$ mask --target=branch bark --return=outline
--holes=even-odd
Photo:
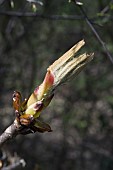
[[[15,137],[20,134],[24,135],[32,133],[35,133],[36,132],[35,129],[34,129],[31,127],[22,125],[15,119],[13,123],[0,135],[0,147],[9,140]]]
[[[14,137],[18,134],[19,128],[18,122],[16,120],[0,135],[0,146],[2,146],[2,144],[3,144],[10,139]]]

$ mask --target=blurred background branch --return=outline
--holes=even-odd
[[[25,163],[24,159],[21,159],[16,153],[13,155],[9,152],[5,150],[7,149],[2,149],[4,150],[0,151],[0,169],[3,170],[11,170],[15,169],[19,167],[20,168],[21,167],[25,167],[26,163]]]
[[[86,22],[89,26],[96,37],[97,39],[103,47],[106,53],[109,58],[109,59],[113,65],[113,58],[110,53],[106,45],[106,44],[102,39],[92,24],[86,13],[84,9],[83,4],[82,5],[80,4],[79,6],[79,2],[78,4],[76,0],[74,1],[77,6],[78,6],[86,21]],[[104,7],[104,9],[103,13],[101,10],[101,13],[102,15],[105,10],[106,11]],[[110,4],[112,2],[111,0]],[[108,5],[107,8],[108,10]]]

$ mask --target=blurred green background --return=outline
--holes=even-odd
[[[81,39],[85,39],[86,43],[84,51],[89,52],[95,52],[95,57],[91,63],[79,74],[77,78],[70,81],[67,85],[60,87],[57,91],[55,96],[50,105],[41,115],[41,119],[51,125],[53,132],[41,134],[39,133],[22,136],[17,137],[5,145],[5,149],[13,153],[15,152],[27,162],[25,170],[98,170],[111,170],[113,167],[113,65],[110,61],[106,53],[92,32],[90,27],[88,26],[79,9],[74,3],[70,3],[66,0],[55,0],[43,1],[43,7],[36,3],[33,9],[34,4],[24,0],[18,0],[11,1],[1,0],[0,3],[0,133],[14,120],[14,111],[12,105],[12,95],[14,90],[22,91],[23,98],[28,97],[35,87],[42,82],[48,66]],[[113,2],[109,0],[101,0],[95,1],[85,0],[83,6],[93,25],[106,45],[113,57]],[[54,15],[69,16],[71,15],[80,17],[74,20],[68,19],[50,19]],[[37,14],[37,16],[24,16],[26,14]],[[17,16],[21,13],[23,16]],[[38,17],[41,15],[46,17]]]

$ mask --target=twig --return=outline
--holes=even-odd
[[[36,17],[44,19],[60,20],[64,19],[65,20],[76,20],[74,19],[79,20],[81,20],[85,18],[83,16],[75,15],[69,15],[71,16],[67,15],[45,15],[34,12],[27,12],[13,11],[2,11],[1,9],[0,14],[1,15],[15,16],[20,17]]]
[[[112,64],[113,64],[113,59],[106,45],[106,44],[102,39],[92,24],[85,11],[83,7],[83,5],[81,5],[75,0],[74,1],[75,3],[79,8],[82,14],[83,14],[86,21],[86,22],[91,29],[94,34],[100,43],[103,47],[103,48],[107,55]]]
[[[110,4],[113,3],[113,0],[111,0],[108,5],[103,8],[100,13],[101,14],[103,15],[104,14],[110,9]]]
[[[17,122],[15,121],[0,135],[0,146],[10,139],[17,135],[17,128],[18,130],[17,126]]]
[[[0,155],[0,170],[11,170],[16,168],[17,167],[21,167],[19,166],[24,167],[25,167],[26,163],[24,159],[20,158],[17,154],[18,153],[14,153],[14,154],[13,156],[10,152],[3,149],[2,148]]]
[[[84,20],[84,16],[76,15],[48,15],[40,14],[36,12],[30,12],[20,11],[22,12],[18,11],[10,11],[0,10],[0,15],[12,16],[17,17],[37,17],[41,19],[56,20]],[[96,17],[94,17],[89,20],[94,20],[98,19],[98,17],[102,17],[104,16],[100,16]]]
[[[26,163],[25,163],[24,159],[22,159],[18,160],[18,161],[13,163],[10,165],[6,167],[4,167],[0,170],[12,170],[20,166],[25,167]]]
[[[72,21],[77,20],[83,20],[85,19],[84,16],[80,15],[82,16],[78,15],[48,15],[40,14],[36,12],[32,12],[18,11],[10,11],[0,10],[0,15],[12,16],[17,17],[36,17],[40,19],[55,20],[67,20],[71,21],[74,20]],[[99,18],[103,18],[106,16],[101,16],[101,15],[99,16],[95,16],[91,18],[90,17],[90,22],[94,24],[95,24],[94,21],[95,21]],[[113,18],[112,16],[111,16],[108,17],[111,19]],[[96,25],[100,25],[98,24],[96,23]]]
[[[36,132],[35,129],[33,129],[28,126],[24,126],[20,125],[16,119],[15,120],[0,136],[0,147],[6,142],[11,139],[15,137],[20,134],[24,135],[32,133],[35,133]]]

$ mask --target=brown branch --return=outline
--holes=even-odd
[[[0,138],[0,146],[10,139],[17,135],[17,130],[18,132],[17,128],[18,129],[17,125],[18,127],[17,122],[18,121],[14,121],[1,135]]]
[[[19,123],[18,122],[15,118],[15,121],[3,132],[0,136],[0,145],[1,147],[4,143],[20,134],[25,135],[31,133],[35,133],[36,132],[35,129],[33,129],[28,126],[24,126]]]

